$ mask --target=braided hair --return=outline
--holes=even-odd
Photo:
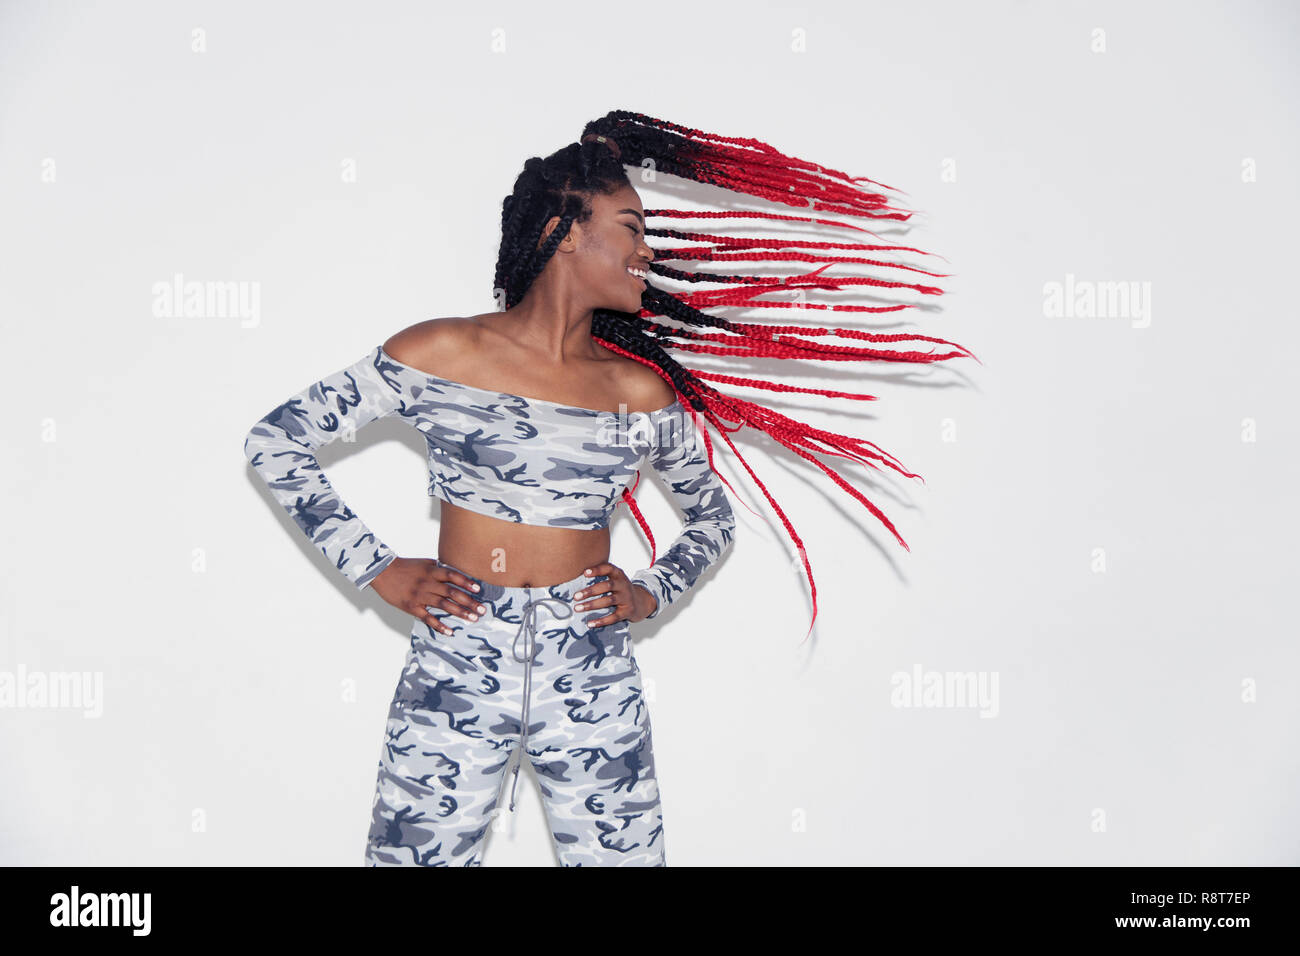
[[[575,222],[586,223],[593,213],[589,198],[631,186],[625,165],[664,173],[819,215],[789,215],[770,209],[713,211],[646,208],[644,218],[670,220],[660,228],[645,228],[645,234],[689,244],[653,248],[652,274],[697,288],[677,293],[647,283],[638,314],[598,308],[592,318],[592,337],[608,349],[652,368],[671,385],[698,425],[700,417],[712,423],[767,498],[796,546],[808,576],[813,606],[809,635],[817,613],[816,589],[806,551],[791,522],[728,436],[746,425],[760,430],[816,466],[880,520],[905,550],[911,550],[885,514],[812,452],[841,456],[878,469],[878,462],[909,478],[919,478],[871,442],[809,426],[756,402],[718,391],[710,382],[770,390],[869,401],[876,396],[792,385],[690,369],[677,362],[671,352],[844,361],[935,362],[974,355],[962,346],[932,336],[876,333],[855,329],[733,321],[700,310],[711,307],[816,309],[876,313],[915,307],[909,304],[869,305],[806,302],[804,290],[838,291],[853,285],[939,295],[943,290],[931,284],[830,273],[835,263],[856,263],[944,279],[943,274],[860,255],[885,250],[926,254],[906,246],[792,238],[747,238],[676,228],[672,220],[764,220],[809,223],[875,235],[833,216],[905,221],[912,213],[889,204],[887,196],[857,183],[893,190],[889,186],[786,155],[760,140],[719,136],[628,111],[613,111],[587,124],[581,139],[546,157],[530,157],[502,205],[502,238],[493,282],[498,302],[506,310],[518,304]],[[787,277],[672,268],[664,263],[819,263],[809,271]],[[623,495],[654,550],[654,539],[629,489]],[[907,341],[934,343],[951,351],[874,347]],[[773,291],[799,294],[798,303],[760,298]],[[712,468],[713,446],[706,429],[699,428]],[[871,344],[862,346],[815,341],[820,336]],[[546,224],[556,216],[560,220],[543,242]]]

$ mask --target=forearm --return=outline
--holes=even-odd
[[[664,479],[670,494],[685,518],[685,527],[651,566],[632,575],[630,580],[646,589],[657,601],[657,608],[647,617],[652,618],[692,588],[705,570],[719,561],[734,539],[735,517],[720,480],[710,467],[702,439],[693,423],[672,443],[657,449],[652,458],[653,467]]]
[[[306,536],[344,576],[359,588],[365,588],[398,555],[385,545],[337,493],[318,463],[315,453],[320,447],[381,417],[404,410],[403,382],[391,375],[387,377],[376,367],[377,351],[373,351],[354,364],[324,378],[286,400],[254,424],[245,438],[244,453],[272,494]]]
[[[657,608],[646,617],[652,618],[687,592],[707,568],[716,563],[730,546],[734,537],[734,521],[728,505],[726,516],[699,520],[690,523],[663,554],[651,566],[632,575],[631,580],[645,588],[657,601]]]
[[[248,434],[245,446],[245,454],[268,486],[273,497],[287,512],[307,537],[341,573],[359,588],[365,588],[396,556],[347,505],[334,489],[313,454],[286,448],[270,427],[259,421]]]

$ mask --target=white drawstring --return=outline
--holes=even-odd
[[[520,765],[527,754],[525,745],[528,736],[530,699],[531,695],[531,670],[536,645],[535,612],[541,605],[548,603],[554,604],[563,610],[564,614],[556,614],[561,620],[572,616],[572,610],[565,601],[552,597],[547,597],[534,600],[530,599],[523,605],[523,618],[512,645],[512,655],[514,659],[525,663],[525,672],[519,749],[519,759],[514,770],[514,780],[512,785],[509,810],[513,812],[515,807],[515,795]],[[520,658],[518,651],[518,640],[527,633],[528,641],[526,657]]]

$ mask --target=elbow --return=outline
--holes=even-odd
[[[734,540],[736,525],[734,512],[724,496],[721,500],[721,504],[711,517],[711,524],[715,531],[715,538],[717,542],[717,554],[720,558],[730,547]]]
[[[734,533],[736,525],[735,512],[729,500],[724,493],[720,497],[719,518],[720,522],[726,529],[729,535]]]
[[[722,545],[721,552],[724,553],[730,548],[734,540],[736,524],[733,514],[729,512],[720,525],[722,540]]]
[[[265,450],[268,435],[266,429],[266,419],[262,418],[253,424],[246,434],[244,444],[244,456],[251,463],[256,464],[256,459],[261,452]]]

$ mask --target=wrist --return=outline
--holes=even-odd
[[[656,614],[659,608],[658,598],[644,585],[639,582],[633,581],[634,589],[641,591],[644,596],[640,597],[641,606],[638,610],[644,610],[645,613],[641,615],[642,619],[651,618]]]

